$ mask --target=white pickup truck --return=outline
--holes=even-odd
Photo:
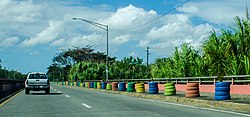
[[[44,90],[46,94],[49,94],[50,92],[50,83],[48,78],[46,74],[41,72],[31,72],[33,73],[29,73],[25,82],[25,94],[29,94],[30,90],[35,91],[37,91]]]

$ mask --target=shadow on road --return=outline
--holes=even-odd
[[[48,93],[50,94],[43,93],[37,92],[39,93],[33,92],[28,95],[62,95],[64,93]]]

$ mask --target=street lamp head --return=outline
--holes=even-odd
[[[73,20],[77,20],[77,18],[72,18]]]

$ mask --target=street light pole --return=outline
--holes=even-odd
[[[74,20],[80,20],[88,23],[102,29],[106,31],[107,33],[107,45],[106,52],[107,50],[106,57],[106,81],[108,81],[108,78],[109,74],[108,76],[109,71],[108,68],[109,70],[108,63],[109,63],[108,56],[109,51],[108,50],[108,25],[106,25],[95,22],[80,18],[71,18]]]

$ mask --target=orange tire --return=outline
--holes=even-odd
[[[201,95],[199,94],[186,94],[187,99],[188,98],[199,97]]]
[[[186,87],[186,90],[199,90],[199,87]]]
[[[186,94],[199,94],[199,90],[186,90]]]
[[[199,87],[199,83],[188,83],[187,82],[186,87]]]

